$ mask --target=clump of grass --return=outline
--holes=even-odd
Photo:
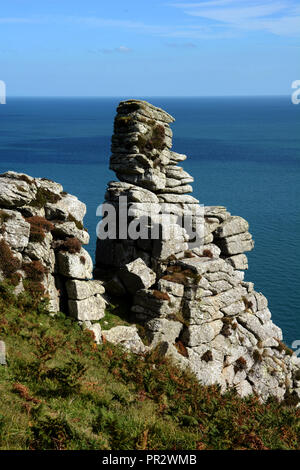
[[[258,363],[262,362],[262,355],[259,351],[258,349],[254,349],[252,355],[255,362]]]
[[[275,349],[276,349],[280,352],[284,352],[287,355],[292,356],[294,353],[295,352],[291,349],[281,341],[277,339],[278,344]]]
[[[24,279],[23,281],[23,285],[26,292],[34,298],[40,300],[44,295],[46,290],[45,287],[42,282],[36,280],[28,279]]]
[[[174,321],[181,323],[186,326],[189,326],[190,324],[189,320],[185,318],[181,310],[171,313],[169,313],[166,317],[166,319]]]
[[[79,221],[71,214],[69,214],[67,218],[67,221],[72,222],[74,222],[76,226],[79,230],[83,230],[84,228],[83,224],[81,224],[83,223]]]
[[[245,311],[251,310],[253,306],[253,302],[248,300],[244,295],[242,298],[242,300],[244,303],[245,307]]]
[[[43,217],[37,216],[31,216],[33,217],[26,218],[26,220],[30,225],[30,241],[33,242],[42,242],[45,238],[47,232],[50,232],[55,229],[53,224]]]

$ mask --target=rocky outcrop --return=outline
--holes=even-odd
[[[112,228],[111,238],[106,238],[101,223],[98,233],[95,276],[104,281],[107,291],[114,295],[132,295],[132,312],[136,321],[145,327],[151,348],[158,347],[181,367],[191,369],[202,384],[219,384],[223,391],[233,387],[242,396],[257,394],[263,401],[272,395],[281,400],[291,393],[300,398],[298,380],[300,361],[282,342],[282,331],[272,322],[267,300],[262,294],[255,291],[253,283],[244,281],[244,272],[248,267],[246,252],[252,250],[254,246],[247,221],[241,217],[232,215],[222,206],[203,206],[191,195],[193,178],[178,165],[187,157],[172,151],[172,133],[169,124],[175,120],[164,111],[142,101],[132,100],[120,103],[115,120],[110,167],[119,179],[108,184],[104,203],[114,208],[119,224]],[[188,230],[181,221],[188,215],[190,223]]]
[[[69,314],[81,322],[87,322],[96,321],[103,317],[106,303],[103,297],[104,289],[102,282],[92,280],[93,263],[89,253],[81,246],[89,243],[89,236],[83,225],[83,220],[86,210],[85,205],[74,196],[64,192],[61,185],[52,181],[41,178],[33,178],[27,175],[13,172],[8,172],[0,176],[0,280],[9,279],[15,286],[16,292],[27,291],[33,294],[43,294],[49,297],[49,309],[54,313],[60,310]]]
[[[143,101],[131,100],[120,103],[115,120],[110,166],[120,181],[108,182],[103,209],[103,219],[99,225],[95,266],[83,246],[89,243],[89,236],[82,224],[86,208],[76,197],[64,192],[61,185],[49,180],[12,172],[0,175],[0,281],[7,279],[15,286],[16,293],[28,291],[30,295],[48,296],[50,310],[54,313],[60,310],[70,315],[94,333],[95,342],[108,341],[142,355],[155,347],[183,368],[192,370],[203,385],[219,384],[223,392],[233,387],[241,397],[256,393],[264,402],[272,395],[281,400],[292,396],[295,402],[300,400],[300,360],[282,343],[282,332],[272,321],[267,299],[260,293],[255,291],[253,283],[244,281],[244,271],[249,267],[246,253],[254,248],[247,220],[231,215],[224,206],[204,206],[191,194],[193,178],[179,166],[187,157],[172,150],[172,132],[169,126],[174,120],[168,113]],[[142,326],[119,326],[104,331],[98,322],[105,316],[106,299],[105,292],[113,298],[126,296],[130,302],[133,321]],[[5,345],[0,341],[0,363],[5,364]],[[141,339],[137,331],[144,331],[147,337],[147,347]]]

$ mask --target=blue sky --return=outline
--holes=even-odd
[[[300,78],[300,0],[205,0],[201,1],[151,0],[81,0],[1,0],[0,5],[0,79],[6,82],[8,96],[184,96],[290,94],[292,81]]]

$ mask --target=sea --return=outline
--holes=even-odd
[[[193,194],[203,205],[223,205],[231,214],[244,217],[250,224],[250,230],[255,241],[255,249],[248,254],[249,266],[245,279],[254,283],[257,291],[263,293],[268,299],[273,321],[282,328],[285,342],[291,347],[300,341],[300,152],[300,106],[293,105],[289,96],[270,97],[208,97],[186,98],[140,97],[168,111],[176,120],[172,125],[173,135],[173,150],[189,156],[182,166],[195,177]],[[95,210],[103,201],[107,182],[117,179],[109,169],[110,141],[113,130],[113,121],[119,101],[130,97],[94,98],[8,98],[6,105],[0,105],[0,173],[10,170],[26,173],[35,177],[46,177],[61,183],[66,191],[76,196],[88,206],[85,222],[91,236],[88,252],[94,257],[96,238],[96,226],[99,221]]]

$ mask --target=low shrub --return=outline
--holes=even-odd
[[[46,219],[44,217],[36,216],[31,216],[33,217],[29,217],[25,220],[30,224],[30,241],[33,242],[42,242],[46,236],[46,232],[50,232],[54,229],[54,225]]]
[[[7,242],[3,239],[1,240],[0,241],[0,268],[6,278],[10,279],[14,278],[16,271],[21,268],[21,263],[19,259],[15,256],[14,256],[12,251],[10,247]]]
[[[75,254],[80,252],[82,247],[81,243],[77,238],[73,237],[69,237],[64,240],[61,240],[54,242],[53,246],[55,250],[60,251],[65,251],[71,254]],[[86,259],[83,257],[80,258],[81,264],[85,264]],[[82,259],[81,258],[84,258],[84,260]]]
[[[45,275],[48,274],[49,270],[39,261],[34,261],[27,263],[23,263],[22,267],[24,270],[28,279],[33,281],[35,282],[39,282],[43,281]]]

